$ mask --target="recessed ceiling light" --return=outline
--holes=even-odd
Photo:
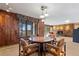
[[[64,21],[67,23],[68,23],[71,21],[69,20]]]
[[[10,8],[9,6],[9,10],[12,10],[11,6]]]
[[[11,11],[7,9],[6,11],[9,12]]]
[[[8,3],[5,4],[8,5]]]

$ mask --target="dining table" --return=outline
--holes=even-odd
[[[38,45],[38,54],[39,56],[43,56],[44,55],[45,57],[46,53],[46,43],[48,43],[52,41],[53,40],[48,37],[38,36],[32,36],[32,38],[31,36],[29,40],[33,43],[38,43],[39,47]]]

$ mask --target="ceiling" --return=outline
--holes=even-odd
[[[41,10],[40,9],[42,5],[44,5],[48,7],[48,12],[49,16],[45,19],[45,24],[50,25],[55,25],[62,24],[66,24],[65,20],[66,21],[67,20],[71,21],[68,23],[74,23],[79,22],[79,3],[9,3],[9,7],[13,8],[12,9],[11,12],[17,13],[25,15],[34,17],[39,18],[39,17],[41,14]],[[6,10],[7,9],[5,3],[0,3],[0,9],[2,9]]]

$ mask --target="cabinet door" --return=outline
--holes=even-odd
[[[11,21],[10,19],[11,28],[10,26],[11,35],[10,33],[11,37],[11,41],[10,39],[11,43],[12,44],[19,42],[18,41],[18,34],[19,36],[18,27],[18,21],[17,21],[15,16],[12,16],[10,17]],[[12,22],[12,20],[13,20],[13,21]]]
[[[4,23],[5,29],[5,44],[7,45],[11,44],[10,39],[11,41],[11,36],[10,32],[11,34],[10,27],[11,27],[10,20],[10,16],[7,14],[5,14],[5,25]]]
[[[6,13],[2,13],[1,15],[0,13],[0,46],[9,45],[14,44],[18,42],[18,23],[16,19],[17,18],[13,18],[15,17],[11,15]]]
[[[5,19],[4,21],[5,17],[4,19],[4,14],[0,13],[0,46],[6,45],[5,44],[5,28],[4,23],[5,25]]]
[[[33,35],[33,23],[31,21],[27,21],[27,27],[26,25],[27,29],[26,32],[27,30],[27,36],[29,36]]]
[[[0,28],[0,47],[1,45],[1,26]]]
[[[0,47],[2,44],[2,40],[1,42],[2,39],[2,35],[1,37],[2,33],[2,25],[1,27],[2,23],[2,17],[0,13]]]

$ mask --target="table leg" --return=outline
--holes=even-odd
[[[46,44],[43,44],[43,53],[45,57],[46,55]]]
[[[45,44],[41,43],[39,45],[39,50],[38,54],[39,56],[43,56],[44,55],[45,57],[46,53],[46,48]]]
[[[43,50],[43,43],[40,43],[39,46],[39,50],[38,55],[41,56],[42,56]]]

